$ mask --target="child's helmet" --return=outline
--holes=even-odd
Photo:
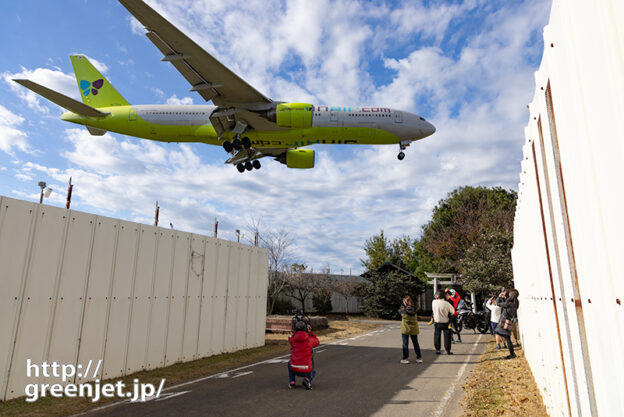
[[[303,321],[297,321],[295,325],[295,331],[305,331],[307,330],[307,326],[305,322]]]

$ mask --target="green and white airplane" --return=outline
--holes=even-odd
[[[399,145],[398,160],[405,158],[404,150],[413,141],[427,137],[435,132],[435,127],[417,114],[385,107],[354,107],[316,106],[311,104],[274,101],[264,96],[228,69],[141,0],[119,0],[121,4],[145,26],[147,36],[163,54],[162,61],[170,62],[190,83],[192,92],[196,92],[215,105],[130,105],[83,55],[70,56],[81,95],[81,102],[28,80],[13,80],[69,111],[62,114],[62,120],[85,125],[92,135],[102,135],[109,131],[141,138],[166,142],[198,142],[221,146],[230,156],[226,163],[235,165],[239,172],[261,168],[259,159],[268,156],[292,168],[314,168],[315,151],[306,147],[319,144]]]

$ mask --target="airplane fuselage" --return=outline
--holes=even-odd
[[[288,125],[282,124],[281,130],[252,130],[245,133],[255,148],[293,148],[319,144],[353,144],[370,145],[406,143],[426,137],[435,132],[435,128],[421,117],[413,113],[382,107],[335,107],[310,105],[301,110],[306,116],[304,120]],[[147,139],[166,142],[198,142],[215,145],[219,145],[225,140],[230,140],[236,135],[230,131],[226,131],[219,137],[210,120],[210,116],[218,107],[210,105],[133,105],[129,106],[103,107],[98,109],[109,115],[101,118],[88,117],[69,112],[63,114],[62,119],[94,128]],[[279,126],[279,114],[277,120]]]

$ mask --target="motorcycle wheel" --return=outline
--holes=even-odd
[[[484,334],[488,332],[489,331],[488,327],[488,323],[487,323],[484,321],[480,321],[477,325],[477,329],[480,333]]]

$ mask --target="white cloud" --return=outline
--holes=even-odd
[[[2,72],[2,78],[15,94],[27,103],[28,107],[38,112],[46,114],[49,113],[49,105],[59,108],[28,89],[12,81],[14,79],[28,79],[51,89],[79,100],[78,89],[74,75],[66,74],[59,68],[50,69],[48,68],[38,68],[31,70],[22,67],[20,72],[16,73]]]
[[[192,97],[186,96],[188,97],[179,98],[174,93],[174,95],[170,97],[166,100],[166,104],[173,105],[190,105],[194,104],[193,101]]]
[[[13,149],[16,148],[24,152],[29,152],[30,150],[27,140],[27,134],[16,128],[24,122],[24,118],[13,113],[2,105],[0,105],[0,150],[12,155],[13,153]]]

